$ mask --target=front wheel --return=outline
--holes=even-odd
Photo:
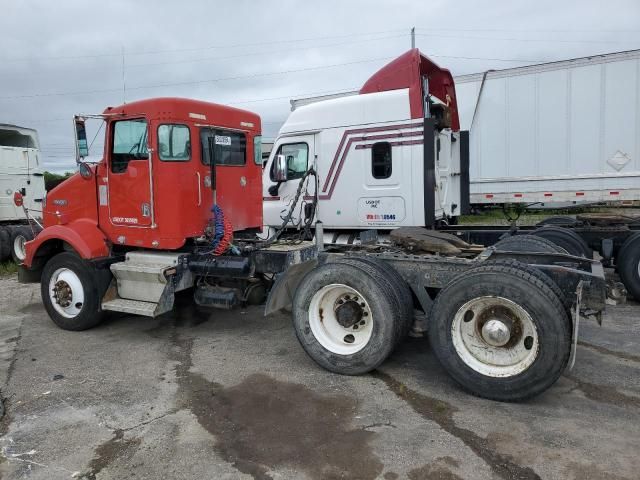
[[[378,367],[390,354],[397,342],[401,322],[399,305],[393,294],[393,284],[387,276],[373,275],[369,271],[374,265],[358,265],[354,263],[328,263],[312,270],[304,277],[297,289],[293,303],[293,319],[295,332],[306,353],[319,365],[332,372],[351,375],[366,373]]]
[[[500,401],[520,401],[542,393],[556,381],[565,369],[569,358],[571,343],[571,322],[561,301],[548,283],[527,265],[515,262],[508,265],[490,264],[472,269],[454,280],[439,293],[431,314],[430,341],[435,354],[448,372],[462,387],[479,396]]]
[[[62,252],[50,259],[44,267],[41,279],[41,292],[43,303],[47,312],[54,323],[62,329],[76,331],[89,329],[99,324],[102,318],[102,312],[99,311],[100,301],[99,287],[96,281],[97,276],[83,260],[74,253]]]

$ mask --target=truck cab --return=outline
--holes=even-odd
[[[260,119],[256,114],[230,107],[199,101],[175,98],[156,98],[105,109],[101,115],[93,116],[105,120],[105,137],[103,159],[95,165],[81,164],[80,171],[47,194],[44,216],[44,232],[27,245],[26,267],[31,266],[35,258],[46,259],[64,244],[84,258],[108,257],[114,248],[125,250],[136,248],[163,250],[181,249],[195,238],[202,236],[212,215],[211,209],[215,202],[233,221],[233,231],[261,228],[261,184]],[[79,159],[87,155],[84,117],[76,117]]]
[[[316,208],[297,208],[292,223],[300,223],[305,215],[314,215],[324,223],[325,229],[349,230],[370,229],[389,230],[404,226],[432,226],[437,221],[459,215],[461,211],[461,157],[459,124],[453,79],[448,70],[439,67],[414,48],[393,61],[374,74],[356,94],[309,103],[294,109],[280,130],[263,173],[264,220],[267,226],[278,226],[297,191],[300,180],[308,169],[314,169],[316,181],[305,180],[302,203],[317,202]],[[286,170],[286,177],[276,177],[278,170]],[[287,168],[278,168],[279,160]]]

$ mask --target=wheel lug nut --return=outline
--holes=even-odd
[[[359,324],[362,326],[365,325],[365,321],[363,320],[361,321],[360,322]]]

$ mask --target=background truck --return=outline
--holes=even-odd
[[[629,51],[461,76],[455,79],[462,128],[470,131],[470,201],[472,205],[513,203],[534,204],[567,204],[640,200],[640,50]]]
[[[39,214],[45,195],[45,190],[43,172],[40,162],[39,140],[36,130],[7,124],[0,124],[0,262],[12,258],[19,263],[25,258],[24,243],[32,239],[38,230],[38,226],[27,222],[22,204],[16,205],[14,201],[14,193],[19,192],[25,207]]]
[[[368,80],[360,91],[292,101],[293,111],[282,126],[263,174],[263,187],[265,224],[274,228],[280,226],[303,173],[312,166],[317,173],[317,183],[305,184],[303,204],[295,214],[289,226],[303,232],[314,216],[323,223],[324,244],[358,243],[362,232],[374,229],[382,236],[399,227],[433,227],[473,243],[492,245],[508,235],[520,235],[510,248],[535,248],[530,234],[554,242],[572,255],[591,257],[596,250],[606,265],[616,267],[627,291],[640,300],[640,217],[615,214],[555,218],[535,227],[457,227],[457,217],[470,212],[471,202],[547,202],[560,200],[587,201],[640,198],[639,88],[640,50],[462,77],[461,87],[432,63],[420,63],[422,80],[406,65],[413,51],[388,64]],[[290,174],[286,182],[276,181],[272,172],[278,155],[288,158]],[[423,126],[409,114],[421,101],[434,123]],[[430,92],[423,97],[411,96],[420,89]],[[466,100],[458,107],[460,93]],[[433,148],[426,140],[435,138]]]
[[[393,202],[398,221],[420,215],[443,216],[460,207],[454,186],[444,196],[433,186],[455,176],[450,167],[435,179],[433,166],[439,152],[447,152],[447,160],[458,158],[461,141],[455,108],[455,94],[450,74],[413,49],[374,76],[364,87],[379,109],[350,106],[344,110],[360,123],[355,132],[333,131],[317,140],[309,116],[298,131],[276,144],[268,169],[281,196],[293,177],[297,186],[280,227],[265,240],[255,237],[263,222],[262,158],[260,152],[260,117],[249,112],[215,104],[183,99],[150,99],[108,109],[95,117],[105,121],[105,154],[98,164],[87,164],[85,116],[75,119],[79,172],[48,193],[43,232],[27,244],[25,260],[19,274],[21,281],[40,281],[43,304],[51,319],[63,329],[82,330],[98,325],[104,312],[115,311],[156,317],[172,309],[177,292],[189,292],[200,307],[230,308],[239,303],[261,303],[268,291],[265,314],[291,306],[294,330],[304,350],[321,366],[333,372],[354,375],[377,369],[409,331],[428,332],[432,348],[448,372],[467,390],[484,397],[507,401],[528,398],[548,389],[573,362],[580,318],[601,318],[607,289],[600,262],[572,255],[546,241],[546,251],[516,251],[468,244],[455,236],[423,229],[401,228],[392,232],[393,243],[379,243],[373,236],[358,247],[334,245],[326,251],[322,241],[310,242],[286,230],[287,224],[302,215],[305,228],[317,229],[320,240],[321,223],[307,220],[322,217],[324,196],[339,195],[341,186],[331,186],[346,168],[343,155],[334,155],[333,177],[315,161],[328,139],[343,138],[342,145],[376,158],[366,171],[381,177],[370,187],[375,193],[394,188],[387,180],[400,170],[388,157],[407,148],[423,167],[420,179],[432,190]],[[375,224],[389,220],[367,216],[388,214],[365,201],[366,215],[356,217]],[[378,125],[385,111],[394,113],[393,121]],[[330,122],[330,111],[319,112],[319,120]],[[304,158],[310,161],[300,176],[298,171]],[[363,195],[355,177],[352,189]]]

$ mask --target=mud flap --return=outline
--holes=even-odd
[[[572,334],[571,351],[569,360],[567,366],[566,371],[569,372],[574,368],[577,350],[578,333],[579,327],[580,313],[581,301],[582,299],[583,281],[580,281],[577,286],[576,293],[576,304],[575,311],[573,317],[573,325]]]
[[[267,298],[264,315],[267,316],[284,308],[291,307],[293,298],[295,294],[297,287],[304,276],[317,265],[317,260],[313,260],[293,265],[285,271],[277,276],[273,286],[270,291]]]

